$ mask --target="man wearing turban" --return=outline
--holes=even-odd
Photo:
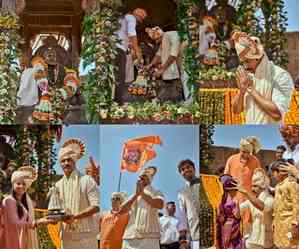
[[[84,155],[85,151],[84,143],[76,139],[70,139],[64,143],[58,154],[59,161],[64,173],[64,177],[55,184],[55,185],[59,192],[60,198],[63,202],[63,206],[67,214],[71,215],[71,217],[63,223],[61,230],[62,249],[97,249],[98,247],[96,238],[97,234],[97,225],[92,216],[98,212],[99,212],[99,192],[97,184],[91,176],[81,174],[76,167],[76,162]]]
[[[124,234],[123,239],[122,249],[159,249],[160,247],[159,243],[160,237],[160,229],[158,211],[163,208],[164,204],[164,197],[162,192],[152,187],[151,185],[153,178],[157,171],[156,167],[151,166],[144,169],[141,173],[137,182],[136,193],[129,198],[129,200],[122,205],[119,212],[121,214],[129,212],[129,219],[127,227]]]
[[[111,201],[112,207],[111,211],[105,212],[101,214],[100,219],[99,225],[100,231],[100,249],[122,249],[122,238],[124,234],[127,224],[128,224],[129,214],[127,213],[120,214],[119,211],[122,204],[126,201],[127,197],[126,193],[122,192],[114,192],[111,197]]]
[[[246,237],[246,248],[251,249],[264,249],[273,247],[273,204],[274,200],[272,196],[268,191],[270,182],[270,180],[264,170],[258,167],[254,172],[252,179],[252,193],[248,191],[240,185],[238,187],[238,191],[244,194],[248,199],[240,205],[241,212],[244,210],[249,210],[252,216],[252,220],[250,232]]]
[[[234,45],[240,61],[242,65],[238,67],[236,74],[236,78],[239,90],[240,90],[233,101],[233,109],[235,113],[245,112],[246,124],[273,124],[283,121],[284,115],[288,110],[294,88],[294,83],[289,73],[271,62],[268,58],[260,41],[257,37],[251,37],[247,34],[242,32],[233,32],[231,40]]]
[[[240,149],[238,154],[235,154],[228,158],[227,162],[225,167],[224,174],[228,174],[238,181],[241,186],[249,192],[251,192],[252,186],[252,177],[254,172],[257,168],[261,168],[260,162],[255,155],[257,154],[260,149],[260,144],[258,138],[254,137],[248,137],[246,138],[242,138],[240,142]],[[244,212],[244,215],[242,216],[242,220],[245,230],[249,228],[250,214],[249,212]],[[234,199],[238,201],[239,205],[246,200],[246,196],[239,192],[238,192]]]

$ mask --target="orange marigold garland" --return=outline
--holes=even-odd
[[[210,229],[214,229],[214,231],[216,231],[216,220],[218,208],[222,198],[223,190],[220,182],[218,176],[214,175],[209,175],[201,174],[202,182],[206,192],[208,198],[213,208],[214,216],[214,227]],[[216,232],[214,234],[214,245],[215,247],[217,235]]]
[[[287,124],[294,125],[298,125],[299,123],[299,91],[297,91],[293,94],[292,99],[289,111],[286,113],[284,121]]]

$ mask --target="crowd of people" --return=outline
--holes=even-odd
[[[235,77],[239,92],[232,101],[233,111],[238,114],[244,111],[245,115],[246,124],[263,124],[278,123],[282,122],[285,114],[288,111],[292,95],[295,89],[293,80],[288,72],[282,68],[274,64],[269,58],[259,38],[243,32],[232,30],[230,34],[226,34],[224,41],[220,41],[217,35],[217,28],[219,25],[219,20],[213,14],[212,9],[210,15],[204,16],[199,29],[199,54],[202,63],[211,67],[219,64],[218,51],[219,43],[223,42],[230,53],[235,54],[234,61],[228,68],[236,70]],[[147,34],[158,49],[156,54],[149,64],[144,65],[144,70],[152,73],[156,80],[162,80],[162,85],[161,90],[157,94],[157,99],[161,101],[177,101],[187,100],[190,92],[186,84],[188,77],[182,65],[182,57],[185,45],[182,43],[176,30],[164,31],[162,27],[158,26],[144,28]],[[140,48],[136,28],[137,24],[144,22],[144,19],[148,17],[147,11],[141,8],[137,8],[130,13],[127,13],[120,21],[121,27],[117,34],[121,41],[118,51],[117,69],[119,68],[118,78],[116,85],[115,97],[118,102],[122,103],[127,100],[122,99],[125,89],[125,83],[132,83],[136,77],[134,74],[134,64],[144,64],[144,56]]]
[[[9,185],[11,189],[6,189],[1,203],[0,216],[0,249],[38,249],[39,245],[36,227],[59,223],[59,235],[62,249],[98,249],[151,249],[155,248],[170,249],[190,249],[199,248],[199,185],[200,179],[196,175],[196,165],[190,160],[182,160],[178,166],[178,171],[186,182],[186,186],[178,192],[178,199],[167,201],[161,191],[152,186],[152,182],[157,171],[156,167],[152,166],[144,168],[140,173],[136,185],[136,191],[129,198],[125,192],[114,192],[111,197],[111,211],[100,211],[100,169],[91,157],[85,169],[85,174],[80,173],[76,166],[77,162],[85,153],[84,143],[76,138],[65,141],[58,154],[58,160],[63,171],[63,177],[50,189],[49,215],[36,220],[34,213],[34,203],[31,199],[28,190],[32,183],[37,180],[38,176],[37,170],[30,166],[22,166],[8,175],[5,171],[8,167],[8,150],[2,150],[4,159],[1,165],[1,175]],[[10,146],[3,141],[1,148]],[[61,216],[55,218],[52,212]],[[5,191],[1,184],[1,192]],[[165,213],[161,213],[165,207]]]
[[[261,148],[258,137],[248,137],[241,140],[239,153],[233,155],[228,158],[225,168],[219,178],[223,189],[223,195],[219,206],[217,210],[217,219],[216,230],[217,236],[216,247],[220,249],[264,249],[268,248],[289,249],[299,247],[299,220],[298,213],[299,201],[298,197],[299,185],[298,149],[299,143],[299,127],[295,126],[284,126],[280,128],[281,134],[287,146],[281,145],[277,146],[275,154],[275,159],[270,165],[262,165],[257,156],[257,154]]]
[[[137,249],[141,248],[146,249],[188,249],[199,248],[199,179],[195,173],[196,169],[194,163],[190,160],[182,160],[178,166],[178,170],[187,183],[186,187],[178,192],[177,208],[175,201],[166,201],[162,192],[152,186],[153,177],[157,172],[157,168],[152,166],[145,168],[139,175],[136,185],[136,192],[127,199],[125,192],[117,192],[112,194],[111,201],[112,211],[104,212],[100,215],[100,248],[108,249]],[[160,211],[165,207],[164,214]]]

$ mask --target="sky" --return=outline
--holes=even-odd
[[[162,147],[158,145],[153,146],[158,156],[145,165],[149,166],[153,165],[158,167],[158,171],[153,182],[153,186],[161,190],[164,194],[166,201],[177,199],[177,191],[184,186],[185,182],[179,174],[177,170],[177,164],[184,159],[191,159],[198,167],[199,163],[199,126],[183,125],[178,126],[176,125],[142,125],[138,126],[130,125],[106,125],[102,126],[96,125],[72,125],[68,126],[64,126],[61,142],[54,147],[59,149],[64,142],[70,138],[78,138],[84,141],[86,145],[86,155],[76,163],[80,172],[84,173],[84,167],[87,162],[90,154],[101,167],[101,184],[100,188],[101,198],[101,210],[110,210],[110,197],[113,192],[117,191],[120,169],[120,162],[123,144],[127,140],[139,137],[153,135],[160,136],[163,143]],[[122,176],[121,189],[131,195],[135,189],[138,173],[129,173],[125,172]],[[58,173],[63,174],[58,162],[57,161],[55,167]]]
[[[184,186],[185,182],[179,174],[177,170],[177,165],[181,160],[189,158],[194,161],[197,166],[199,165],[199,127],[184,125],[180,126],[172,125],[165,126],[145,125],[140,126],[126,125],[112,125],[108,126],[101,126],[100,135],[100,153],[101,157],[100,162],[102,173],[101,198],[101,206],[102,210],[110,210],[110,199],[112,192],[117,191],[120,169],[120,162],[123,144],[127,140],[134,138],[152,135],[160,136],[163,143],[162,147],[158,145],[153,146],[158,156],[145,165],[149,166],[153,165],[157,167],[158,171],[154,178],[153,186],[162,191],[166,201],[177,200],[177,191]],[[138,177],[138,173],[130,173],[126,172],[122,174],[121,191],[126,191],[130,196],[135,190],[136,182]]]
[[[244,137],[251,136],[257,136],[260,140],[262,149],[275,149],[277,145],[285,144],[280,134],[279,130],[279,126],[271,125],[266,126],[262,125],[254,125],[232,126],[225,126],[215,126],[215,132],[213,137],[214,145],[222,146],[226,146],[239,148],[240,139]]]
[[[285,0],[285,10],[287,11],[288,25],[287,30],[290,31],[299,31],[299,20],[298,16],[299,6],[299,1],[297,0]]]

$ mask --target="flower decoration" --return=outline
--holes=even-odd
[[[19,17],[13,13],[4,10],[0,10],[0,124],[12,124],[15,120],[17,104],[17,90],[19,86],[19,79],[20,75],[16,61],[20,56],[20,45],[22,40],[19,34],[20,26]]]

